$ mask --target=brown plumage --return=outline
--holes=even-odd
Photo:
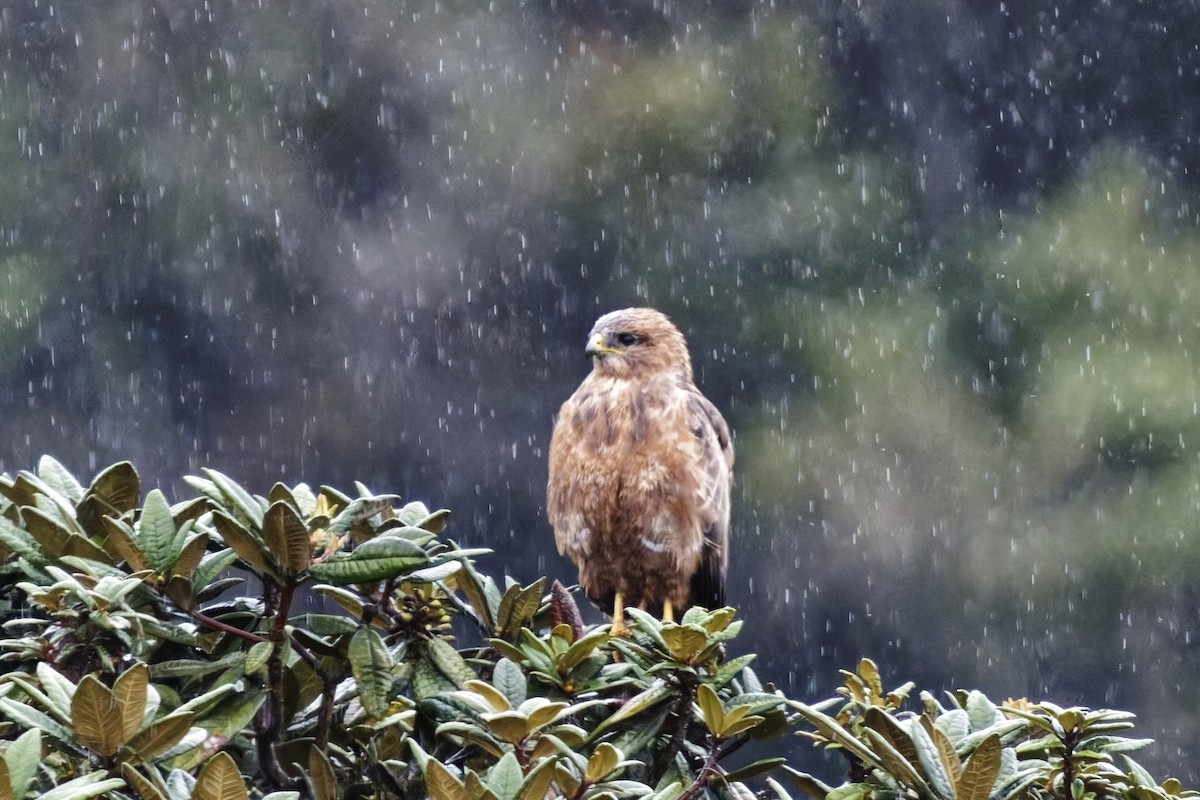
[[[580,584],[590,599],[613,612],[615,630],[623,629],[622,605],[662,611],[664,619],[692,604],[713,608],[724,606],[724,583],[728,563],[731,477],[734,458],[729,428],[719,412],[695,387],[685,338],[664,314],[649,308],[631,308],[605,314],[594,324],[585,351],[593,361],[592,371],[559,411],[550,446],[547,511],[560,553],[567,554],[578,567]]]

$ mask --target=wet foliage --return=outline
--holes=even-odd
[[[872,652],[889,680],[911,677],[935,691],[968,685],[998,697],[1026,695],[1138,711],[1159,743],[1143,761],[1195,781],[1200,722],[1191,699],[1200,670],[1197,523],[1200,506],[1200,335],[1197,330],[1200,20],[1191,2],[968,2],[964,0],[637,1],[259,0],[28,2],[0,6],[0,468],[15,472],[50,450],[78,474],[127,457],[167,496],[189,491],[176,477],[216,464],[241,484],[366,482],[457,510],[456,538],[484,548],[523,585],[572,576],[541,513],[551,415],[584,374],[583,336],[600,312],[643,303],[667,311],[690,339],[699,384],[736,431],[734,542],[728,597],[754,623],[740,638],[790,697],[832,693],[838,668]],[[236,515],[217,524],[248,554],[265,529]],[[154,570],[201,547],[191,530],[138,568]],[[283,581],[297,565],[263,558],[259,571]],[[436,610],[413,594],[411,614],[433,625]],[[296,520],[277,510],[270,530],[296,533]]]
[[[932,800],[1171,800],[1189,795],[1176,780],[1160,784],[1126,754],[1148,743],[1116,734],[1132,727],[1132,713],[1012,701],[997,706],[977,691],[952,694],[947,707],[923,692],[918,710],[904,711],[912,684],[885,693],[875,662],[864,658],[835,698],[813,706],[791,699],[750,669],[755,655],[728,656],[743,625],[733,608],[688,610],[677,624],[631,609],[632,632],[615,638],[607,625],[584,627],[572,596],[561,584],[498,582],[477,569],[476,555],[445,538],[449,514],[358,487],[354,497],[333,488],[275,485],[263,497],[214,470],[186,479],[195,496],[171,505],[157,488],[142,496],[139,476],[129,462],[114,463],[84,485],[54,459],[43,456],[36,471],[0,476],[0,583],[7,598],[0,645],[0,799],[109,797],[145,800],[397,798],[460,800],[791,798],[787,785],[816,800],[874,797]],[[787,757],[737,758],[749,742],[776,742],[796,732],[845,757],[849,779],[837,788],[787,765]],[[299,612],[296,600],[306,591],[329,598],[324,611]],[[464,647],[452,632],[457,620],[476,643]]]

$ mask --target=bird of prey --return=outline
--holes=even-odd
[[[729,553],[730,497],[734,456],[729,428],[720,413],[695,387],[685,337],[664,314],[649,308],[629,308],[602,315],[590,332],[585,350],[593,369],[559,411],[550,445],[547,511],[560,553],[568,555],[579,569],[579,582],[589,599],[613,613],[613,633],[626,633],[623,608],[634,606],[660,614],[666,621],[690,605],[722,607]]]

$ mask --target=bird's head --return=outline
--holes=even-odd
[[[629,308],[608,313],[598,319],[589,335],[585,353],[592,360],[594,372],[615,377],[627,377],[635,374],[648,376],[669,372],[691,381],[692,373],[685,338],[669,319],[662,313],[650,308]]]

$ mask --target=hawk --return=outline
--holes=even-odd
[[[592,370],[559,411],[550,444],[547,510],[559,552],[568,555],[579,569],[579,581],[588,599],[613,612],[613,632],[625,633],[623,610],[629,605],[661,613],[664,621],[691,604],[714,608],[722,607],[729,552],[730,498],[734,456],[729,428],[719,411],[695,387],[685,338],[664,314],[649,308],[630,308],[602,315],[589,334],[585,352],[592,361]]]

